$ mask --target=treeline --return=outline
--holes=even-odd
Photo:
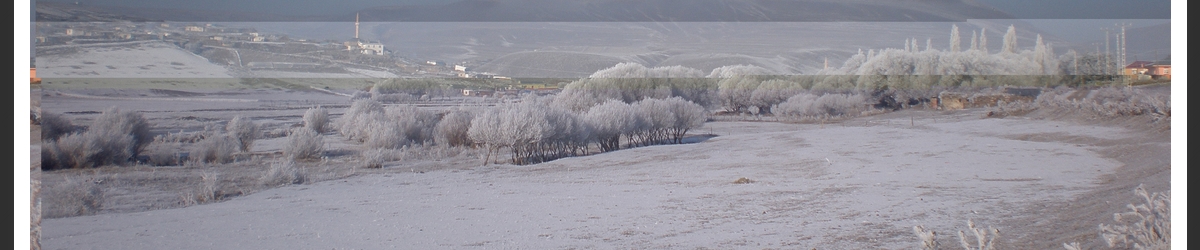
[[[439,114],[409,106],[384,108],[380,103],[370,100],[356,100],[339,121],[339,132],[348,138],[361,142],[370,149],[396,149],[408,146],[439,144],[452,147],[467,146],[479,146],[489,150],[484,163],[507,148],[513,164],[530,164],[566,157],[587,154],[592,144],[603,152],[620,149],[622,137],[629,147],[669,143],[682,143],[684,135],[691,129],[702,126],[707,117],[707,111],[699,105],[676,97],[661,99],[648,98],[628,104],[614,99],[580,113],[553,105],[553,98],[529,95],[521,99],[487,108],[462,108]]]

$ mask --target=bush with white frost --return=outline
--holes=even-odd
[[[101,114],[88,129],[88,132],[97,135],[105,141],[114,143],[121,140],[112,137],[118,137],[122,135],[128,135],[132,137],[133,144],[128,147],[126,145],[110,144],[103,148],[101,154],[124,154],[124,152],[114,152],[119,151],[129,150],[129,155],[136,156],[153,140],[153,136],[150,131],[150,125],[141,114],[133,111],[122,111],[113,106]]]
[[[391,160],[391,154],[396,152],[393,150],[378,148],[375,149],[369,149],[361,151],[361,162],[365,168],[382,168],[384,163]]]
[[[430,112],[422,110],[414,106],[388,107],[383,116],[373,116],[373,119],[366,122],[365,127],[357,128],[364,130],[358,133],[365,136],[364,144],[371,148],[379,148],[396,149],[404,146],[422,144],[432,140],[433,128],[436,121],[436,116]]]
[[[42,168],[46,170],[74,168],[83,168],[92,167],[95,165],[91,158],[101,151],[94,143],[95,140],[93,134],[83,133],[72,133],[53,141],[45,141],[42,145]]]
[[[302,118],[303,120],[303,126],[306,128],[311,129],[318,133],[323,133],[329,131],[329,112],[324,108],[319,106],[317,107],[308,109]]]
[[[233,133],[212,133],[204,139],[196,143],[193,148],[189,153],[189,158],[195,161],[207,163],[228,163],[234,161],[234,154],[238,151],[241,144]]]
[[[1134,193],[1140,197],[1146,203],[1135,205],[1130,203],[1127,207],[1132,211],[1114,214],[1113,219],[1119,224],[1100,224],[1101,235],[1109,247],[1132,247],[1136,249],[1169,249],[1171,241],[1171,209],[1170,192],[1162,193],[1148,193],[1143,186],[1139,184]]]
[[[366,128],[371,123],[385,115],[385,111],[383,105],[378,102],[370,100],[358,100],[353,103],[338,120],[337,125],[339,132],[350,139],[360,141],[365,141],[368,136]]]
[[[788,101],[777,105],[774,109],[776,114],[794,117],[828,117],[849,115],[852,116],[861,113],[865,108],[868,103],[864,96],[856,94],[827,94],[819,96],[808,93],[802,93],[788,99]]]
[[[237,142],[238,149],[243,152],[248,152],[250,151],[254,141],[258,138],[260,133],[258,124],[256,124],[249,118],[237,116],[226,125],[226,130]]]
[[[460,109],[454,109],[444,115],[434,128],[434,134],[435,142],[441,145],[452,146],[471,146],[473,143],[468,134],[471,122],[475,115],[471,111]]]
[[[705,106],[714,105],[716,98],[716,81],[704,77],[700,71],[694,69],[678,66],[648,68],[637,63],[621,63],[613,67],[596,72],[587,78],[581,79],[567,84],[554,100],[553,105],[577,112],[586,111],[591,107],[611,99],[621,100],[626,103],[632,103],[643,99],[652,98],[660,99],[676,96]]]
[[[287,137],[287,142],[284,146],[283,152],[290,160],[307,160],[316,159],[320,157],[324,149],[324,142],[321,135],[309,129],[293,129]]]
[[[39,119],[42,131],[41,135],[43,140],[48,141],[53,141],[64,135],[74,132],[76,130],[74,125],[66,118],[59,114],[44,111]]]
[[[43,169],[48,170],[64,168],[78,168],[95,167],[107,165],[123,165],[128,163],[130,159],[138,155],[153,139],[149,130],[149,125],[140,113],[119,110],[114,107],[107,110],[99,116],[86,131],[62,135],[57,138],[43,141]]]
[[[273,161],[268,169],[259,179],[260,184],[269,187],[275,187],[296,184],[303,184],[307,179],[305,174],[297,165],[297,163],[289,160],[284,160],[282,161]]]

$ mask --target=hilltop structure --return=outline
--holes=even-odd
[[[357,52],[366,55],[385,55],[387,52],[384,45],[379,42],[363,41],[360,37],[360,16],[356,13],[354,36],[353,40],[345,43],[346,48],[348,51]]]

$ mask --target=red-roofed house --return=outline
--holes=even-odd
[[[1158,79],[1171,80],[1171,70],[1170,57],[1166,57],[1168,58],[1158,61],[1154,62],[1149,68],[1149,75],[1151,75],[1153,79]]]

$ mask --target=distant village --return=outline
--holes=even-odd
[[[290,37],[286,35],[262,33],[251,27],[228,27],[210,23],[166,22],[37,22],[35,29],[35,46],[45,48],[79,45],[117,44],[150,41],[160,41],[174,45],[237,72],[251,72],[259,70],[266,70],[323,73],[349,73],[345,68],[359,68],[392,73],[401,77],[416,77],[486,79],[510,83],[491,89],[463,89],[463,95],[489,95],[493,93],[517,90],[542,91],[557,90],[561,81],[550,81],[543,79],[515,79],[486,72],[472,71],[472,66],[465,63],[450,64],[438,59],[411,59],[397,56],[381,42],[361,39],[359,35],[359,21],[357,16],[353,27],[355,36],[343,41],[330,40],[318,41]]]

